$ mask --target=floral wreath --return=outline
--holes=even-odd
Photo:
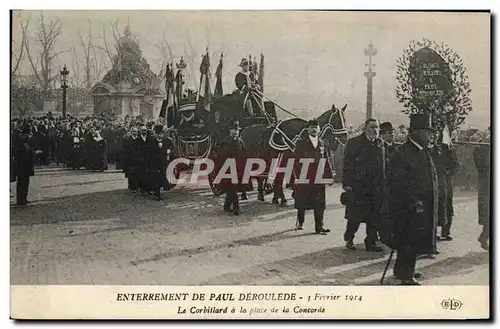
[[[451,49],[448,45],[424,38],[420,41],[412,40],[409,45],[404,51],[402,56],[397,61],[397,71],[396,76],[398,83],[396,91],[396,96],[405,108],[401,111],[408,115],[419,113],[421,112],[416,103],[413,87],[411,83],[413,76],[410,70],[411,60],[416,51],[425,48],[435,51],[448,65],[451,79],[451,87],[442,98],[437,98],[430,104],[428,109],[431,113],[433,120],[433,124],[436,128],[441,129],[448,125],[451,131],[456,129],[464,122],[467,115],[472,109],[470,95],[471,89],[468,75],[463,61],[458,54]]]

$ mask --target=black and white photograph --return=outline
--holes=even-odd
[[[432,12],[393,11],[91,10],[11,10],[10,79],[10,278],[13,318],[46,317],[36,309],[51,302],[43,293],[30,308],[14,295],[14,288],[39,292],[44,287],[117,287],[110,296],[81,301],[101,307],[146,307],[148,303],[170,308],[157,318],[246,318],[338,318],[338,308],[377,307],[367,288],[427,295],[441,286],[448,292],[431,301],[447,316],[474,314],[474,306],[489,318],[490,254],[491,92],[491,15],[490,11]],[[86,307],[60,317],[118,317],[117,313],[86,313]],[[476,302],[464,300],[472,294],[450,294],[455,286],[480,289]],[[195,289],[218,286],[202,296]],[[392,309],[395,318],[412,316]],[[50,317],[59,318],[54,308]]]

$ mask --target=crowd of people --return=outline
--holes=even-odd
[[[155,167],[162,167],[162,176],[166,170],[163,158],[158,152],[169,153],[173,147],[173,141],[164,134],[162,122],[147,120],[143,116],[133,117],[126,117],[122,120],[104,116],[94,117],[88,117],[81,119],[71,116],[54,118],[50,112],[45,116],[17,118],[12,119],[10,144],[11,148],[11,182],[18,181],[16,201],[18,205],[25,205],[29,202],[26,198],[29,184],[29,177],[33,176],[35,165],[44,166],[54,163],[72,170],[84,170],[102,172],[109,169],[108,163],[116,164],[116,169],[122,170],[129,179],[129,189],[134,193],[139,192],[143,195],[154,195],[156,199],[160,199],[157,183],[161,181],[154,177]],[[166,189],[170,186],[163,179],[160,184]],[[139,146],[138,138],[143,141]]]
[[[438,253],[436,241],[452,241],[451,229],[454,214],[453,203],[453,178],[460,166],[450,137],[430,126],[427,115],[414,115],[411,119],[408,135],[402,143],[395,143],[394,129],[389,122],[380,123],[375,119],[366,120],[362,134],[348,140],[345,146],[342,183],[344,191],[340,200],[346,207],[347,224],[344,238],[347,248],[355,250],[354,238],[361,223],[366,223],[366,235],[364,242],[367,250],[378,252],[384,250],[376,243],[380,241],[398,251],[393,274],[405,285],[419,285],[418,279],[423,274],[415,271],[417,257],[435,258]],[[474,152],[476,168],[479,174],[479,223],[484,229],[478,239],[482,248],[489,250],[489,159],[489,138],[486,133],[484,140],[485,144],[477,147]]]
[[[453,178],[460,166],[451,140],[428,125],[424,115],[412,117],[408,131],[403,127],[393,128],[390,122],[379,123],[377,119],[366,120],[362,134],[349,138],[343,149],[342,188],[341,202],[346,208],[345,216],[347,223],[344,237],[346,248],[356,250],[354,239],[361,223],[366,223],[365,247],[369,251],[379,252],[384,250],[376,243],[380,241],[398,251],[394,273],[406,285],[417,285],[420,274],[414,270],[417,256],[435,258],[438,253],[436,241],[453,241],[451,232],[453,217]],[[165,174],[168,163],[174,156],[174,144],[161,123],[144,120],[140,117],[119,120],[103,117],[79,119],[73,117],[52,118],[50,114],[41,118],[12,119],[11,128],[11,182],[17,181],[17,205],[26,205],[30,176],[34,175],[34,164],[46,165],[52,162],[76,170],[106,171],[110,160],[116,163],[116,168],[124,172],[131,192],[161,200],[160,189],[168,190],[171,186]],[[479,223],[484,228],[478,240],[484,249],[489,250],[489,195],[490,155],[488,130],[482,137],[483,144],[474,150],[474,160],[479,179]],[[326,234],[331,231],[324,227],[325,189],[320,183],[294,187],[295,207],[297,211],[297,229],[303,230],[306,210],[314,210],[315,228],[317,234]],[[319,126],[316,120],[311,120],[306,128],[308,132],[297,144],[294,156],[297,160],[305,156],[314,158],[313,168],[325,154],[321,150],[322,140],[318,138]],[[243,151],[238,135],[239,127],[230,128],[231,134],[224,141],[226,157],[234,157]],[[237,191],[233,186],[228,186],[223,210],[239,214]],[[387,218],[397,219],[388,225]]]

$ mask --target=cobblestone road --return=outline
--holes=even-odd
[[[303,231],[294,231],[296,213],[292,206],[282,208],[271,204],[269,195],[265,203],[257,202],[255,193],[249,193],[249,201],[242,201],[242,214],[236,217],[221,211],[223,199],[214,197],[207,186],[178,186],[167,194],[161,202],[133,195],[126,189],[126,181],[121,173],[113,171],[103,173],[77,172],[55,167],[39,168],[32,180],[28,198],[32,202],[25,208],[11,207],[11,284],[91,284],[236,285],[377,285],[389,256],[389,249],[382,253],[366,252],[362,246],[364,226],[355,239],[359,250],[353,251],[345,249],[342,239],[345,224],[343,206],[338,202],[341,191],[339,186],[328,187],[325,226],[333,231],[325,236],[314,235],[313,215],[308,213]],[[481,248],[476,240],[480,230],[477,221],[477,199],[475,193],[457,193],[455,200],[454,241],[438,243],[440,254],[436,259],[421,259],[416,265],[424,274],[423,283],[429,285],[487,285],[489,281],[489,254]],[[391,266],[387,284],[395,284]]]

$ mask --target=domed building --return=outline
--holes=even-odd
[[[150,118],[157,117],[160,111],[164,93],[161,89],[161,78],[152,72],[146,59],[142,56],[142,52],[138,42],[132,35],[129,27],[127,26],[124,31],[124,36],[119,39],[117,43],[117,53],[113,59],[113,65],[101,81],[96,84],[91,90],[94,108],[94,115],[98,115],[104,113],[119,117],[143,115]]]

